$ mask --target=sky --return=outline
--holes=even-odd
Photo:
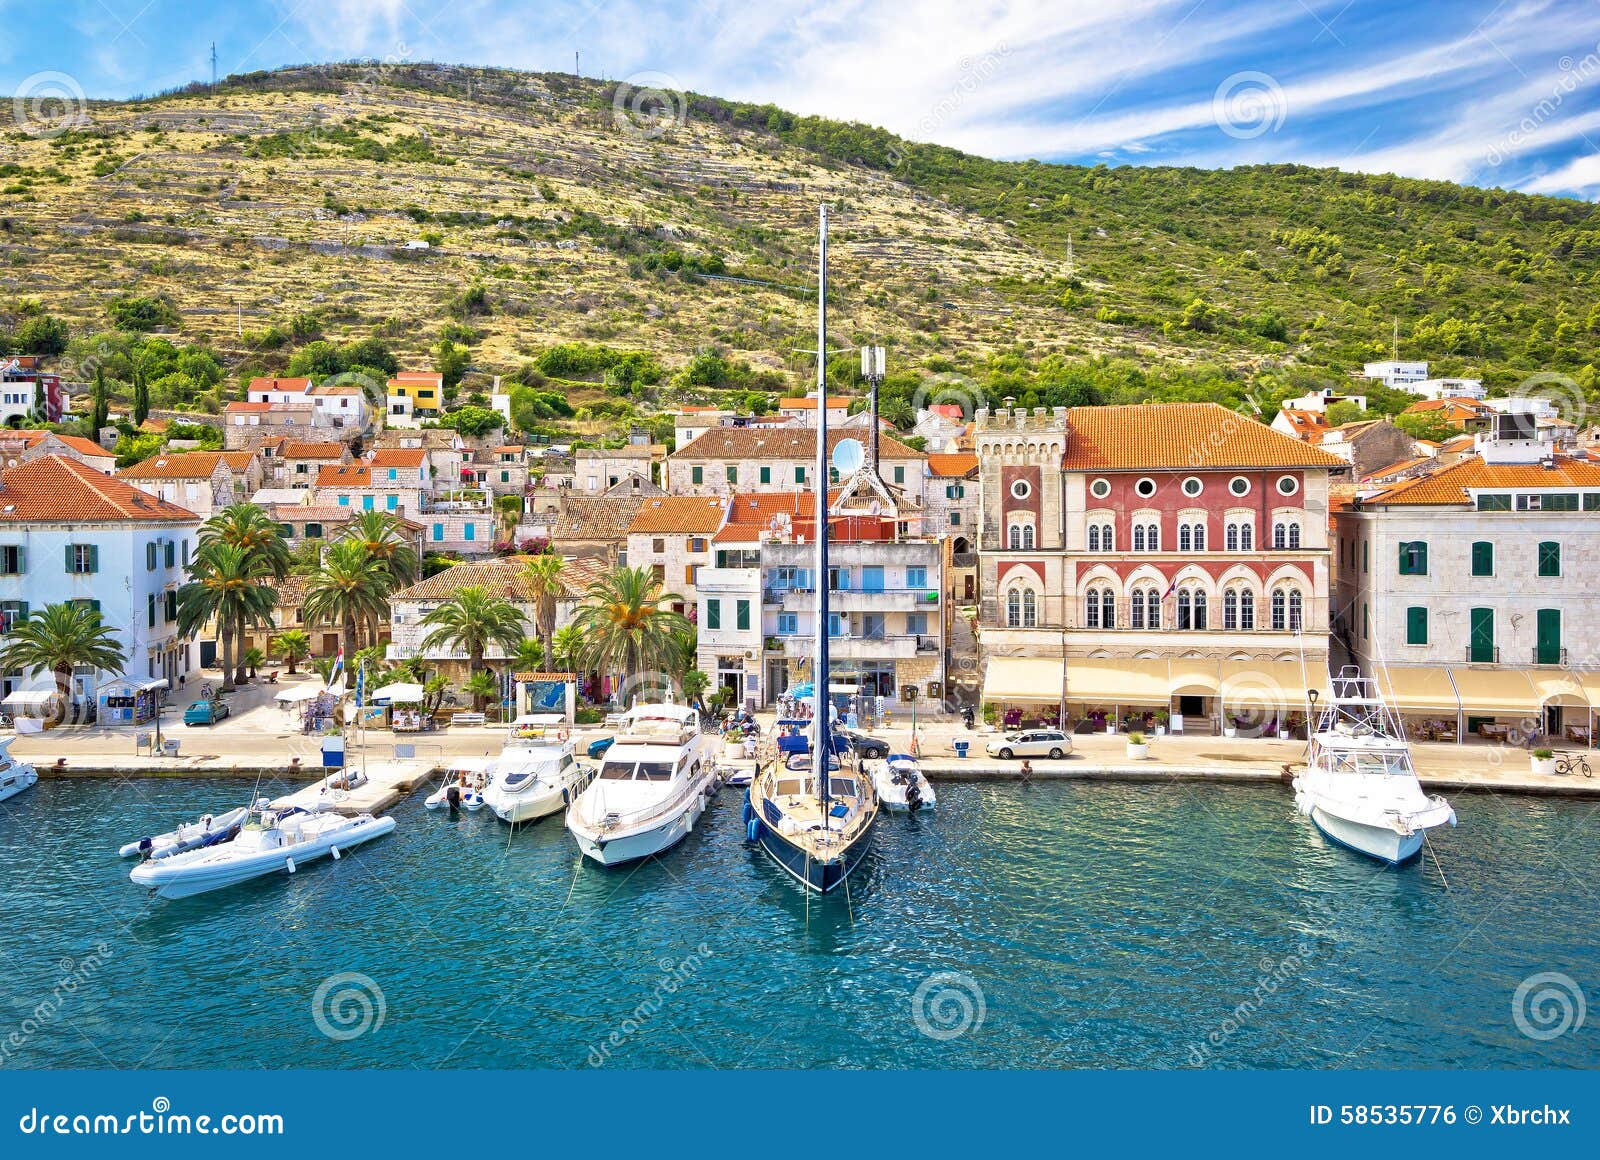
[[[877,124],[904,136],[998,158],[1208,167],[1280,161],[1431,178],[1596,200],[1600,187],[1600,0],[1035,0],[1026,4],[1000,0],[646,0],[236,0],[215,4],[161,0],[0,0],[0,81],[18,108],[41,93],[80,92],[97,99],[149,94],[209,77],[213,41],[220,74],[338,60],[435,61],[549,71],[580,69],[585,75],[775,104],[794,111]]]

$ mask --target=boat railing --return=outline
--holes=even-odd
[[[590,791],[599,794],[599,804],[606,810],[600,818],[591,823],[598,829],[606,830],[639,825],[674,814],[684,803],[704,792],[699,783],[701,770],[682,776],[679,786],[669,797],[645,805],[636,810],[624,813],[610,808],[605,801],[605,780],[597,778],[592,782]]]

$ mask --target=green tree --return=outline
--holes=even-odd
[[[348,523],[340,539],[357,541],[372,556],[380,561],[389,577],[392,590],[397,590],[416,583],[420,561],[412,542],[408,540],[398,517],[388,512],[374,511],[364,511]]]
[[[272,639],[271,646],[276,655],[286,663],[288,674],[295,675],[298,663],[310,655],[312,645],[309,634],[301,629],[288,629],[280,632]]]
[[[1398,415],[1393,418],[1394,425],[1413,439],[1442,442],[1463,433],[1461,429],[1455,426],[1438,414],[1424,412]]]
[[[25,320],[14,332],[13,341],[17,350],[24,353],[53,357],[61,355],[68,347],[69,331],[66,324],[47,314],[37,314]]]
[[[500,688],[499,678],[489,669],[472,673],[463,684],[464,691],[470,695],[475,710],[481,710],[487,700],[498,699]]]
[[[244,546],[229,543],[219,538],[202,539],[189,566],[190,581],[178,589],[178,633],[192,639],[209,621],[217,622],[224,692],[236,688],[236,645],[242,632],[254,623],[269,624],[277,598],[276,590],[267,584],[273,573],[264,556]]]
[[[133,378],[133,400],[131,410],[131,421],[135,427],[141,426],[148,418],[150,407],[150,399],[148,382],[144,374],[136,368]]]
[[[437,649],[458,650],[468,653],[468,673],[475,673],[484,667],[484,658],[489,644],[496,644],[508,654],[515,654],[525,634],[522,613],[507,600],[490,595],[483,587],[467,586],[456,591],[449,599],[425,613],[419,623],[429,630],[421,642],[424,652]],[[475,700],[474,709],[482,705]]]
[[[41,671],[52,672],[61,701],[55,721],[59,721],[71,699],[71,677],[76,668],[84,667],[120,675],[124,670],[125,657],[114,630],[103,623],[100,612],[87,603],[68,602],[49,605],[33,612],[24,620],[13,625],[0,644],[0,670],[8,672],[20,671],[32,676]]]
[[[698,669],[691,669],[683,674],[681,685],[684,698],[688,703],[704,709],[704,695],[710,684],[710,676],[703,671]]]
[[[260,506],[248,502],[233,504],[210,517],[201,527],[199,533],[199,543],[218,542],[241,548],[250,556],[253,568],[262,576],[278,581],[289,574],[292,558],[277,522]],[[236,660],[235,684],[244,677],[244,662],[242,657]],[[242,641],[248,628],[242,620],[234,626],[237,639]]]
[[[95,369],[92,397],[91,437],[98,440],[100,432],[109,424],[109,392],[106,384],[103,366],[97,365]]]
[[[1360,421],[1370,417],[1357,403],[1347,400],[1341,400],[1330,405],[1326,411],[1326,418],[1330,426],[1341,426],[1347,423]]]
[[[305,618],[312,623],[336,626],[340,628],[347,665],[360,647],[360,629],[388,616],[388,597],[392,589],[392,580],[385,562],[371,554],[359,540],[341,539],[329,547],[319,568],[309,579],[303,605]]]
[[[540,639],[530,637],[522,640],[510,662],[514,672],[538,672],[543,670],[545,654],[543,643]]]
[[[549,654],[552,661],[552,668],[558,671],[577,672],[581,666],[582,634],[575,625],[567,625],[554,634],[552,648]]]
[[[649,568],[618,567],[594,582],[587,590],[574,624],[583,635],[581,654],[586,663],[598,669],[621,674],[626,679],[636,680],[648,672],[670,673],[680,638],[691,630],[687,619],[667,606],[684,598],[662,590],[662,585]]]
[[[544,655],[553,659],[556,655],[554,640],[557,602],[568,593],[563,573],[564,559],[553,553],[547,552],[536,556],[528,562],[525,572],[526,584],[533,598],[537,631],[543,646]]]
[[[447,339],[440,339],[434,350],[434,370],[440,373],[447,388],[453,388],[458,385],[470,363],[469,350],[465,347],[459,346]]]

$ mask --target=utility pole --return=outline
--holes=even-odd
[[[215,42],[213,41],[210,48],[211,82],[211,88],[214,92],[217,82],[217,54]]]
[[[1398,315],[1393,317],[1392,344],[1392,361],[1398,361]]]
[[[581,77],[580,58],[580,54],[578,50],[575,50],[574,55],[574,73],[575,77]]]

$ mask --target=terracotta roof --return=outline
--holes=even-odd
[[[525,449],[520,445],[512,445],[508,444],[494,448],[492,453],[499,454],[515,454],[519,455],[523,453]]]
[[[959,423],[964,422],[965,418],[963,408],[958,404],[931,404],[926,409],[928,413]]]
[[[185,451],[159,454],[117,472],[118,477],[128,479],[206,479],[212,476],[223,459],[223,453],[215,451]]]
[[[952,478],[965,478],[977,470],[979,466],[977,456],[971,453],[928,454],[928,464],[931,475]]]
[[[719,498],[664,496],[644,500],[629,528],[630,534],[669,533],[698,534],[712,534],[721,527],[726,509],[726,501]]]
[[[778,400],[778,409],[783,410],[817,409],[817,397],[787,397]],[[825,402],[828,410],[847,409],[851,401],[848,397],[837,397],[829,396]]]
[[[1361,505],[1459,505],[1469,502],[1468,489],[1499,488],[1523,488],[1600,487],[1600,463],[1563,457],[1556,459],[1553,469],[1536,464],[1487,464],[1479,457],[1472,457],[1415,479],[1401,481],[1361,498]]]
[[[221,453],[221,457],[231,470],[238,472],[246,471],[255,457],[254,452],[241,450],[239,451],[225,451]]]
[[[526,566],[533,557],[526,555],[516,555],[484,561],[459,563],[392,595],[390,601],[443,601],[465,587],[482,587],[492,596],[526,604],[532,603],[536,598],[526,574]],[[602,561],[583,558],[564,558],[561,576],[569,599],[576,599],[596,580],[610,570]]]
[[[442,387],[444,377],[441,373],[423,372],[399,372],[388,380],[388,385],[431,385],[437,387]]]
[[[326,384],[313,387],[307,393],[316,396],[352,395],[358,395],[362,393],[361,388],[351,383],[342,383],[338,384]]]
[[[82,455],[102,459],[116,459],[115,453],[84,437],[56,432],[33,430],[12,430],[0,429],[0,439],[21,439],[25,449],[30,449],[52,437],[64,446]]]
[[[735,495],[729,507],[727,521],[714,538],[715,542],[745,543],[755,541],[784,517],[795,532],[808,535],[815,521],[815,496],[809,492],[766,492],[762,493],[742,493]]]
[[[110,477],[79,461],[61,456],[46,456],[0,473],[0,522],[62,522],[69,523],[137,521],[194,522],[200,517],[184,508],[152,496],[116,478]]]
[[[551,528],[551,539],[558,547],[561,541],[619,541],[624,540],[645,498],[636,496],[594,497],[568,495],[562,498],[560,511]]]
[[[1284,408],[1280,413],[1293,429],[1294,436],[1313,443],[1317,442],[1322,432],[1328,429],[1330,425],[1322,412],[1290,408]]]
[[[1347,467],[1346,462],[1214,402],[1071,408],[1068,413],[1068,438],[1062,466],[1066,471],[1179,469],[1180,470],[1273,467]]]
[[[342,459],[345,451],[344,444],[337,443],[284,440],[280,453],[284,459],[328,459],[337,461]]]
[[[311,390],[312,384],[310,378],[275,378],[260,377],[252,379],[248,389],[252,391],[265,391],[288,392],[304,394]]]
[[[815,459],[817,432],[813,427],[792,429],[717,427],[708,430],[672,456],[673,460]],[[921,454],[893,437],[879,436],[879,458],[897,459],[922,458]],[[828,446],[830,453],[841,439],[857,437],[852,431],[829,431]]]
[[[423,448],[379,448],[371,452],[366,462],[374,467],[399,467],[420,468],[426,459],[427,451]]]
[[[274,409],[274,404],[267,402],[252,402],[235,400],[228,403],[223,410],[228,413],[269,413]]]
[[[370,465],[361,463],[325,464],[319,468],[316,487],[367,487],[372,486]]]
[[[373,443],[376,448],[403,447],[410,442],[420,443],[420,447],[453,449],[461,442],[459,434],[452,429],[444,428],[417,429],[395,429],[382,431]]]

